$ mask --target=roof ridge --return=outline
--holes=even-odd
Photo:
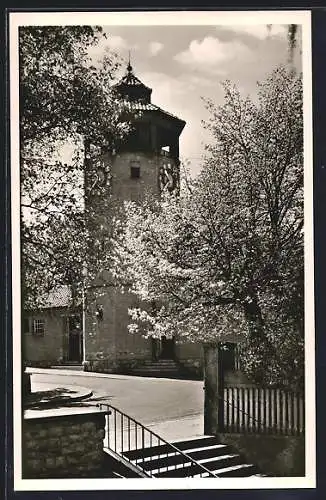
[[[180,121],[185,123],[185,121],[180,118],[172,113],[165,110],[159,106],[153,103],[144,103],[139,100],[133,100],[133,101],[125,99],[123,103],[132,109],[132,108],[140,110],[149,111],[159,111],[172,117]]]

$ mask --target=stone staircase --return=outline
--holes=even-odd
[[[238,453],[236,449],[230,445],[221,443],[216,436],[207,435],[170,442],[149,428],[112,405],[107,403],[100,403],[96,406],[106,411],[106,421],[105,436],[103,442],[103,449],[109,456],[123,465],[124,470],[113,467],[108,467],[116,477],[128,477],[126,471],[139,477],[160,478],[196,477],[200,478],[243,477],[264,476],[256,465],[252,463],[248,463],[246,459]]]
[[[241,477],[264,476],[254,464],[249,464],[229,445],[219,443],[217,438],[213,436],[202,436],[204,437],[182,441],[172,442],[172,444],[184,453],[194,459],[199,465],[187,461],[187,457],[183,455],[178,455],[174,452],[165,444],[148,448],[132,450],[124,453],[122,455],[135,466],[140,468],[154,478],[193,477],[208,477],[209,473],[202,472],[201,465],[213,473],[216,477]]]
[[[180,365],[175,361],[171,359],[160,359],[156,361],[145,361],[143,365],[132,369],[128,372],[132,375],[141,376],[157,377],[176,378],[183,378],[184,374],[184,371]]]

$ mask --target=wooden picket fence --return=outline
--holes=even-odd
[[[287,392],[283,390],[270,388],[240,387],[225,387],[223,400],[219,403],[223,418],[221,420],[224,432],[247,433],[263,433],[287,435],[296,435],[304,433],[304,400],[301,394]]]

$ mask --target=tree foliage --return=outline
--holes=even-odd
[[[101,36],[101,27],[79,26],[73,27],[47,26],[43,27],[20,27],[19,47],[20,51],[20,117],[22,144],[25,149],[29,141],[38,141],[44,136],[46,140],[71,137],[76,134],[89,138],[96,138],[103,144],[108,138],[115,139],[120,128],[124,129],[117,108],[117,103],[111,90],[112,79],[118,66],[116,55],[107,53],[101,64],[93,65],[87,51],[89,47],[98,44]]]
[[[21,165],[22,225],[21,229],[24,302],[26,307],[35,305],[45,292],[59,283],[73,284],[76,290],[80,290],[84,279],[83,272],[86,261],[91,280],[92,271],[98,264],[99,252],[94,250],[86,229],[84,211],[85,141],[94,141],[111,147],[125,135],[129,125],[120,117],[124,109],[112,89],[112,81],[119,63],[116,55],[108,52],[101,62],[94,65],[88,54],[89,48],[98,43],[104,35],[100,27],[80,26],[28,26],[19,28],[20,83],[20,153]],[[68,164],[64,163],[60,152],[65,149],[69,158]]]
[[[161,200],[148,200],[142,207],[130,202],[125,205],[126,217],[116,236],[115,274],[118,281],[130,284],[126,288],[139,297],[142,306],[130,310],[131,319],[130,330],[152,336],[171,335],[198,342],[218,342],[238,335],[242,340],[243,363],[245,371],[258,383],[285,385],[302,388],[303,380],[303,141],[301,77],[279,67],[265,82],[258,84],[258,100],[242,97],[237,89],[228,82],[224,85],[225,99],[223,106],[216,107],[211,101],[206,103],[211,112],[211,121],[206,125],[213,137],[213,144],[207,148],[206,158],[200,176],[178,196],[165,194]]]

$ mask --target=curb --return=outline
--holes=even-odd
[[[38,403],[27,403],[24,405],[24,409],[29,410],[27,409],[48,408],[53,408],[72,405],[76,403],[90,399],[93,395],[93,391],[87,391],[89,392],[73,397],[60,397],[60,396],[55,399],[47,401],[42,401]]]
[[[160,380],[177,380],[180,382],[190,383],[193,382],[203,382],[203,379],[193,379],[177,378],[145,376],[133,375],[111,373],[95,372],[88,372],[73,370],[64,369],[40,368],[28,367],[27,372],[32,375],[34,374],[45,375],[67,376],[80,377],[80,376],[84,377],[105,378],[114,380],[115,379],[126,379],[126,380],[135,378],[139,379],[146,380],[146,379],[159,381]]]

